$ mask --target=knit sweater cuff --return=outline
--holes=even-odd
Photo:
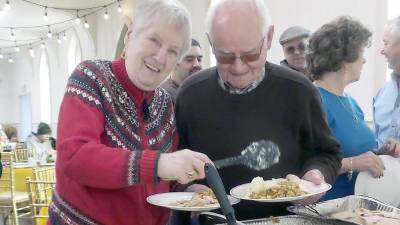
[[[158,183],[157,182],[157,178],[156,174],[157,164],[156,166],[159,156],[160,152],[159,151],[145,150],[142,154],[140,161],[140,177],[141,183],[150,184]]]

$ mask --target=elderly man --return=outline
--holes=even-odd
[[[181,87],[176,104],[177,123],[181,146],[204,152],[213,160],[240,155],[242,149],[252,142],[262,139],[268,139],[277,143],[281,150],[280,162],[266,170],[255,171],[243,166],[236,166],[219,170],[225,186],[228,191],[235,186],[249,182],[256,176],[261,176],[265,179],[283,177],[291,173],[318,184],[322,182],[332,183],[336,178],[340,165],[341,156],[338,143],[333,137],[325,121],[318,93],[312,83],[302,76],[298,76],[294,71],[285,69],[266,61],[267,53],[270,48],[274,30],[268,18],[267,10],[264,0],[221,0],[210,8],[208,14],[208,37],[217,61],[217,66],[199,72],[187,79]],[[286,214],[286,204],[266,204],[243,201],[234,206],[239,220]],[[308,199],[313,202],[318,199]]]
[[[305,74],[306,62],[305,57],[305,53],[307,42],[308,37],[310,36],[310,31],[300,26],[294,26],[285,30],[280,36],[279,41],[282,46],[283,51],[285,59],[280,62],[280,65],[284,66]]]
[[[400,76],[400,16],[390,21],[385,30],[383,40],[384,46],[381,52],[386,58],[390,67],[393,71],[391,78],[380,90],[374,98],[373,105],[374,115],[375,131],[380,148],[389,138],[400,140],[400,94],[399,90]]]
[[[191,47],[181,60],[175,67],[172,73],[167,80],[165,80],[161,85],[162,89],[163,88],[169,93],[172,99],[175,104],[179,86],[183,83],[184,80],[194,73],[202,69],[202,65],[201,65],[203,57],[201,47],[198,41],[193,38],[191,42]]]

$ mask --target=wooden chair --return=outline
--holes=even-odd
[[[48,207],[51,202],[52,195],[55,185],[55,169],[54,165],[49,167],[41,167],[33,168],[33,179],[27,177],[27,188],[29,193],[31,213],[32,223],[38,225],[46,224],[48,216]]]
[[[52,195],[55,185],[55,181],[48,181],[32,180],[28,176],[27,181],[27,186],[29,194],[32,223],[32,224],[37,225],[47,224],[48,214],[48,208],[51,201]]]
[[[16,149],[25,149],[26,148],[26,144],[23,142],[18,142],[16,145]]]
[[[28,155],[28,150],[25,148],[17,148],[13,150],[15,162],[28,162],[29,154]]]
[[[3,215],[4,220],[4,224],[12,224],[19,225],[18,219],[27,215],[30,214],[29,207],[29,198],[28,193],[24,192],[19,192],[15,191],[15,179],[13,166],[14,160],[14,153],[10,152],[1,152],[1,162],[3,166],[3,171],[2,175],[0,179],[0,208]]]

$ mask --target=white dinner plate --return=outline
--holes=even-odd
[[[359,173],[355,185],[355,195],[363,195],[371,197],[396,207],[400,207],[400,159],[385,155],[380,156],[384,164],[385,168],[382,178],[374,178],[369,172],[365,171]]]
[[[247,197],[246,194],[248,190],[250,183],[243,184],[235,187],[230,190],[230,193],[233,197],[245,200],[248,200],[262,202],[284,202],[300,200],[311,196],[323,193],[331,189],[331,185],[327,183],[323,183],[319,185],[316,185],[310,182],[305,180],[301,180],[300,189],[307,192],[308,193],[300,196],[288,197],[269,199],[263,198],[259,199],[255,199]]]
[[[191,198],[194,193],[195,192],[167,192],[169,193],[164,193],[152,195],[146,198],[148,199],[145,200],[151,204],[176,210],[187,211],[208,211],[216,209],[220,207],[218,203],[216,204],[210,204],[205,206],[199,207],[186,207],[171,205],[177,201],[182,200],[187,200],[191,199]],[[237,203],[241,200],[228,196],[228,198],[232,205]]]

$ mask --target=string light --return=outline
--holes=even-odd
[[[22,1],[36,6],[43,7],[44,12],[43,17],[44,21],[49,21],[49,9],[58,10],[71,10],[76,11],[76,18],[72,18],[62,21],[45,25],[23,26],[18,27],[18,26],[13,27],[11,26],[0,26],[0,29],[10,29],[10,40],[15,42],[14,46],[3,47],[3,54],[1,54],[2,58],[6,57],[4,53],[8,54],[12,51],[4,51],[4,49],[8,50],[9,49],[18,52],[22,50],[27,50],[31,56],[35,54],[32,46],[40,45],[42,49],[47,47],[44,41],[48,38],[53,38],[52,30],[54,32],[57,25],[73,21],[77,24],[81,24],[87,29],[91,28],[87,17],[100,11],[104,10],[104,19],[107,20],[111,17],[108,11],[109,6],[113,5],[117,5],[117,10],[120,14],[123,10],[121,2],[124,0],[114,0],[106,5],[90,7],[86,8],[66,8],[54,7],[40,4],[32,2],[29,0],[20,0]],[[41,37],[23,40],[19,39],[17,40],[15,30],[24,29],[29,29],[45,27],[47,26],[48,30],[45,37]],[[57,35],[57,42],[60,44],[64,41],[68,40],[66,33],[67,30],[73,27],[73,25],[53,35]],[[10,0],[5,1],[4,9],[11,9]],[[23,42],[27,44],[24,44],[17,45],[17,42],[19,43]]]
[[[20,51],[20,47],[18,46],[16,40],[15,43],[15,47],[14,48],[15,52],[19,52]]]
[[[48,26],[48,30],[47,35],[48,38],[52,38],[53,34],[52,36],[52,33],[50,29],[50,26]]]
[[[106,6],[104,6],[105,9],[104,18],[106,20],[110,19],[109,18],[108,11]]]
[[[9,63],[13,63],[13,59],[11,55],[9,55],[8,61]]]
[[[48,15],[47,8],[49,7],[45,6],[45,10],[44,15],[43,17],[45,21],[48,21],[49,20]]]
[[[13,42],[16,38],[15,37],[14,31],[13,33],[13,28],[10,28],[10,33],[11,31],[10,38]]]
[[[120,0],[118,0],[118,10],[117,8],[118,13],[121,13],[122,12],[122,8],[120,2]]]
[[[6,10],[10,10],[11,8],[9,0],[6,0],[6,2],[4,8]]]
[[[79,17],[79,11],[77,8],[76,13],[76,17],[75,22],[76,24],[80,24],[81,21]]]
[[[31,57],[34,57],[35,56],[34,51],[31,44],[30,45],[29,52]]]
[[[57,41],[60,45],[62,42],[62,38],[61,40],[60,34],[57,34]]]
[[[0,59],[3,59],[4,58],[4,54],[3,56],[2,51],[0,47]]]
[[[84,27],[87,29],[89,29],[90,26],[87,20],[86,15],[84,18],[85,22],[84,23]]]

